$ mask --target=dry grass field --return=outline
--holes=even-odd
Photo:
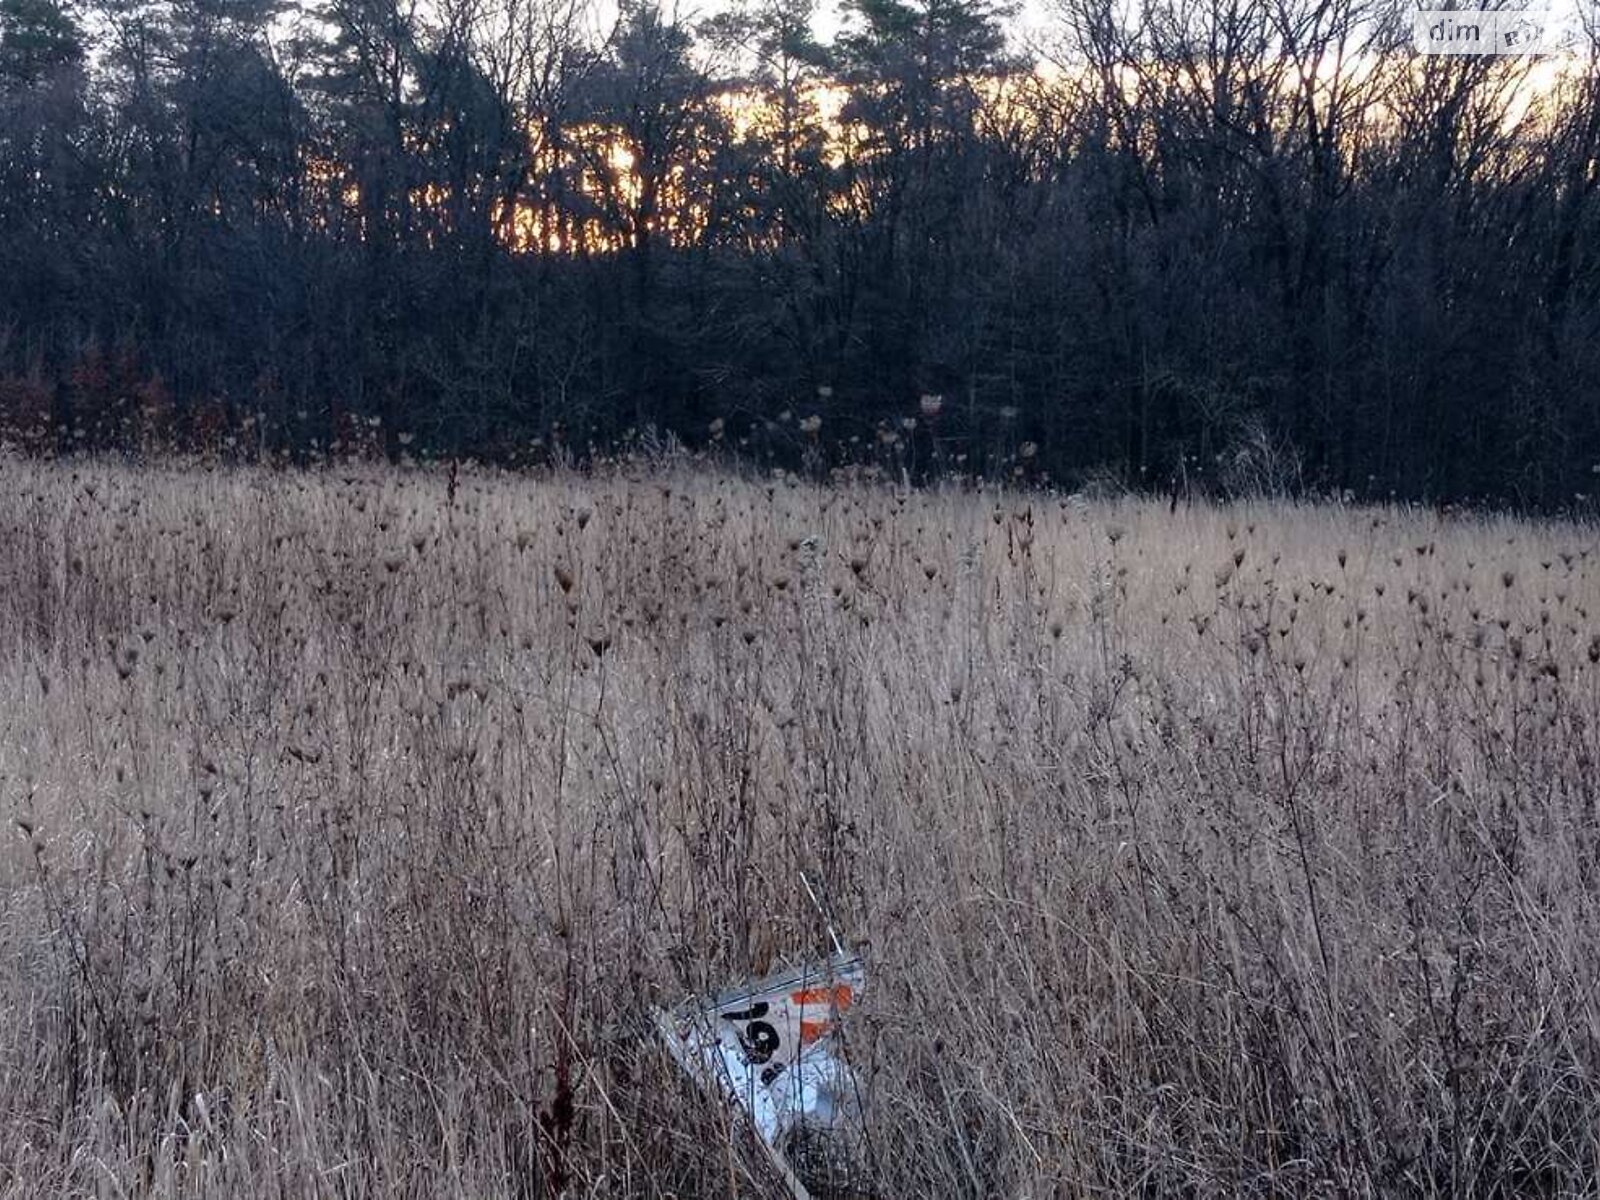
[[[821,907],[870,964],[870,989],[846,1026],[867,1107],[871,1196],[1309,1195],[1518,1196],[1592,1194],[1600,1173],[1600,815],[1600,555],[1591,529],[1409,511],[1256,505],[1192,509],[1034,494],[764,483],[667,464],[533,477],[355,467],[303,474],[5,462],[0,480],[0,1196],[715,1197],[776,1195],[744,1131],[679,1075],[650,1037],[648,1008],[829,947]]]

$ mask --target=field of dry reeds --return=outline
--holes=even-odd
[[[358,467],[307,473],[2,462],[0,482],[0,1196],[723,1197],[776,1194],[744,1130],[678,1074],[650,1036],[649,1008],[829,948],[823,912],[869,961],[870,987],[846,1025],[867,1114],[870,1196],[1581,1195],[1600,1177],[1600,816],[1600,557],[1591,528],[1405,511],[1260,504],[1209,508],[951,488],[921,491],[757,481],[667,464],[535,477]]]

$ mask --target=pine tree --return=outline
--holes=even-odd
[[[82,62],[84,53],[82,34],[74,17],[58,0],[0,0],[0,88],[36,85],[67,69],[75,68]]]

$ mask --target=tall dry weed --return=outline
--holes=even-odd
[[[0,1195],[727,1196],[771,1193],[746,1136],[674,1073],[648,1035],[648,1007],[829,947],[826,918],[869,955],[872,989],[847,1029],[869,1116],[870,1192],[882,1195],[1577,1195],[1597,1178],[1595,765],[1600,753],[1600,585],[1591,529],[1418,513],[1261,505],[1189,510],[998,491],[897,492],[696,475],[667,465],[529,478],[464,469],[445,475],[359,467],[310,474],[0,463],[0,815]]]

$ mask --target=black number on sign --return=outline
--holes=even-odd
[[[749,1062],[757,1065],[765,1063],[770,1060],[779,1047],[781,1040],[776,1030],[765,1022],[757,1020],[750,1022],[739,1038]]]
[[[764,1001],[758,1001],[746,1010],[727,1012],[722,1014],[723,1019],[733,1022],[751,1021],[764,1016],[769,1012],[769,1004]]]

